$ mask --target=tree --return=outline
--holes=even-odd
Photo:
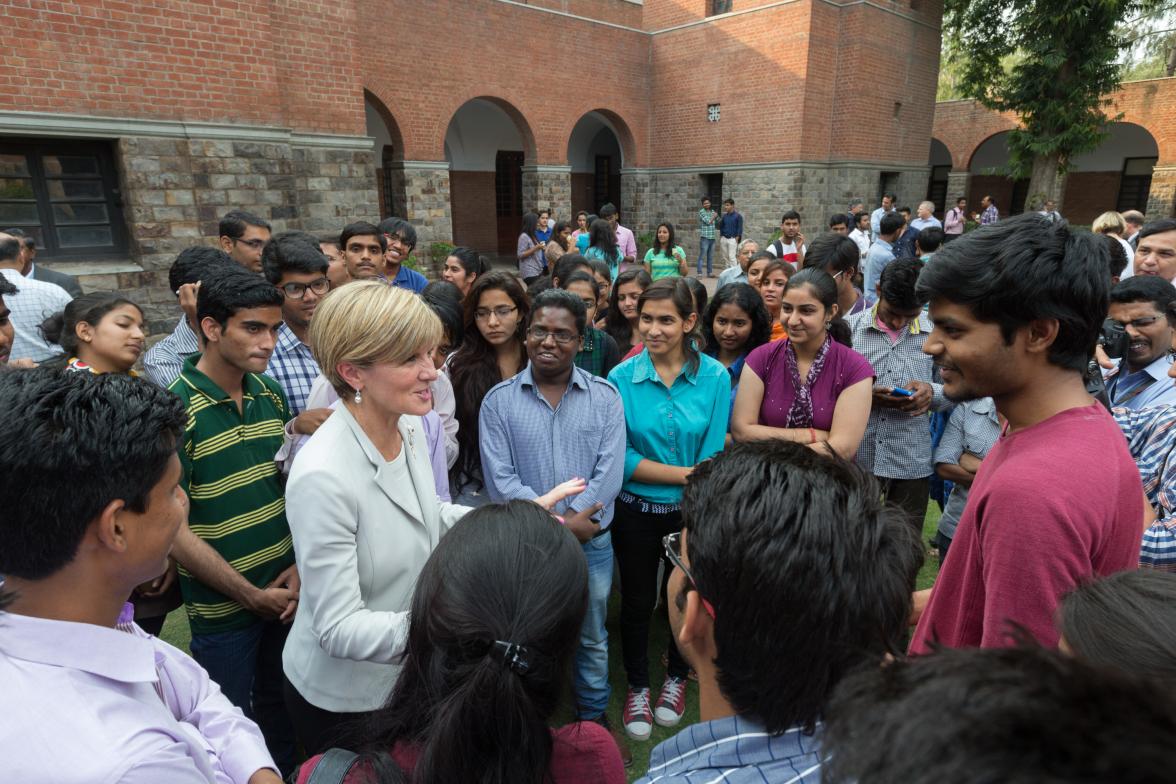
[[[1130,31],[1121,26],[1125,20],[1138,18],[1166,6],[1166,0],[1054,0],[945,0],[945,27],[951,43],[944,49],[955,54],[958,90],[987,108],[1016,114],[1022,125],[1009,133],[1010,175],[1016,178],[1029,176],[1028,206],[1049,198],[1062,205],[1066,174],[1073,157],[1096,148],[1109,135],[1105,127],[1114,120],[1103,111],[1111,102],[1105,97],[1119,87],[1122,76],[1121,54],[1129,42]]]

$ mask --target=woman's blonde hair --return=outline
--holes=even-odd
[[[401,364],[422,350],[436,345],[442,340],[443,330],[439,318],[416,294],[378,280],[349,283],[329,293],[315,310],[310,327],[312,351],[324,376],[341,397],[354,391],[337,370],[342,362],[365,368],[384,363]]]
[[[1126,223],[1122,215],[1116,211],[1108,211],[1098,216],[1092,224],[1092,231],[1101,234],[1113,233],[1121,235],[1126,231]]]

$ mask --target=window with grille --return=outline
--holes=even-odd
[[[730,13],[732,9],[732,0],[709,0],[709,12],[708,16],[712,16],[721,14]]]
[[[96,257],[124,255],[128,246],[113,156],[109,145],[98,142],[18,140],[0,142],[0,228],[20,228],[37,242],[38,258]]]

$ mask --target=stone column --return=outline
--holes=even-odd
[[[525,165],[522,169],[522,198],[524,211],[546,209],[550,210],[553,220],[567,220],[574,225],[571,214],[571,165]]]
[[[1146,212],[1147,220],[1176,217],[1176,165],[1156,165],[1153,173],[1149,193]]]
[[[402,166],[405,201],[405,213],[402,217],[414,225],[418,234],[418,249],[425,249],[431,242],[452,242],[452,217],[450,191],[449,163],[445,161],[404,161]]]
[[[656,208],[652,200],[654,174],[649,169],[621,168],[621,201],[620,210],[623,224],[630,228],[637,235],[651,231],[656,222],[655,212]]]
[[[941,205],[944,212],[953,207],[959,198],[967,198],[971,181],[971,173],[966,170],[953,170],[948,173],[946,192],[945,205]],[[976,209],[971,204],[968,209]]]

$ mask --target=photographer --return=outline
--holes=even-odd
[[[1137,276],[1118,283],[1111,290],[1108,320],[1122,327],[1126,334],[1126,346],[1106,352],[1113,358],[1103,364],[1107,396],[1111,406],[1138,410],[1155,406],[1176,404],[1176,387],[1167,375],[1172,362],[1170,355],[1173,339],[1176,335],[1165,314],[1176,299],[1176,287],[1156,276]]]

